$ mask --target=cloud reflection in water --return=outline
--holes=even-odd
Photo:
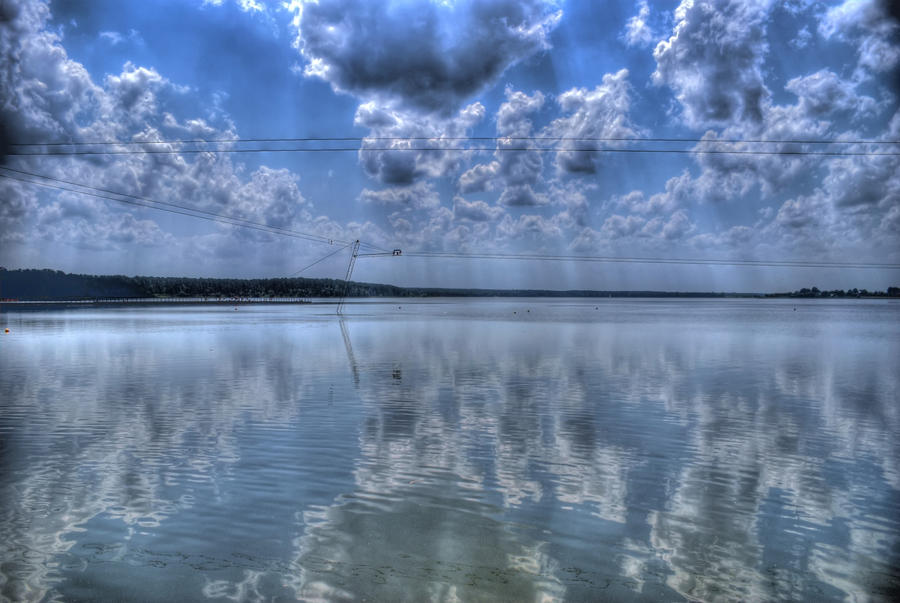
[[[444,600],[481,598],[548,599],[887,599],[897,588],[898,494],[900,355],[896,308],[883,304],[817,304],[785,320],[776,303],[615,301],[594,312],[594,303],[537,302],[406,305],[404,316],[391,315],[390,305],[365,307],[344,324],[354,352],[348,356],[337,322],[310,309],[249,308],[243,319],[191,310],[24,316],[31,336],[4,347],[2,434],[2,591],[6,597],[25,600],[79,595],[85,583],[102,593],[152,576],[160,594],[248,600],[278,595],[314,599]],[[511,315],[529,303],[532,313]]]

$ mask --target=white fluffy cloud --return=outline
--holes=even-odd
[[[559,151],[556,156],[557,167],[561,172],[578,173],[596,173],[601,163],[602,153],[592,150],[621,144],[606,139],[635,137],[639,133],[629,116],[631,101],[631,88],[628,82],[628,69],[622,69],[616,73],[604,75],[601,84],[590,90],[583,88],[574,88],[561,94],[558,99],[559,106],[566,115],[555,120],[545,129],[542,135],[562,139],[558,144]],[[564,140],[578,138],[585,140]]]
[[[37,194],[33,187],[14,180],[0,179],[0,243],[23,243],[27,239],[24,230],[25,222],[29,214],[33,214],[38,206]]]
[[[627,45],[632,46],[648,46],[654,38],[653,32],[648,24],[648,19],[650,16],[650,8],[646,0],[641,0],[638,4],[638,14],[633,16],[627,21],[625,31],[623,36]]]
[[[900,63],[900,45],[897,40],[900,35],[900,25],[888,15],[888,0],[845,0],[844,2],[829,9],[819,25],[819,31],[825,38],[834,38],[851,43],[856,47],[860,67],[876,72],[884,72],[892,69]]]
[[[658,64],[653,81],[667,84],[674,92],[688,127],[722,128],[707,131],[697,150],[822,151],[823,147],[786,142],[761,145],[716,143],[721,139],[757,139],[791,141],[834,137],[844,123],[874,119],[886,104],[859,91],[859,79],[847,80],[828,68],[790,78],[783,89],[798,98],[794,104],[775,104],[764,82],[762,66],[767,50],[766,29],[769,2],[738,2],[730,1],[683,2],[678,8],[673,36],[658,45],[655,54]],[[791,239],[783,233],[812,228],[826,230],[823,216],[832,216],[829,233],[847,240],[875,230],[894,203],[896,183],[889,170],[897,171],[895,158],[855,157],[823,159],[819,156],[704,154],[696,157],[699,174],[685,172],[667,182],[665,191],[648,197],[640,190],[617,201],[642,215],[657,209],[687,209],[698,203],[727,203],[759,197],[771,197],[823,183],[816,193],[797,196],[785,201],[764,232],[785,244]],[[825,36],[884,35],[884,29],[875,25],[873,15],[882,13],[872,2],[848,2],[825,13],[818,30]],[[751,239],[729,229],[730,235],[695,235],[696,241],[748,243]],[[875,150],[879,147],[839,147],[851,151]],[[860,134],[850,131],[847,136],[860,139]],[[667,233],[681,232],[673,226]]]
[[[364,202],[383,206],[416,209],[432,209],[440,206],[440,197],[431,185],[423,182],[419,182],[410,186],[389,188],[376,191],[364,189],[360,195],[360,200]]]
[[[526,150],[535,148],[534,141],[526,138],[532,136],[533,126],[531,118],[544,105],[544,96],[538,91],[530,95],[507,88],[506,93],[507,100],[499,108],[496,119],[498,139],[493,161],[487,164],[477,164],[461,175],[458,184],[460,192],[467,193],[501,189],[499,203],[508,206],[530,206],[547,204],[546,196],[535,192],[534,188],[542,176],[543,162],[540,152]]]
[[[466,152],[438,150],[444,148],[458,148],[465,145],[454,138],[466,136],[483,118],[485,113],[484,106],[478,102],[468,105],[452,116],[424,115],[387,105],[382,105],[370,101],[359,106],[354,121],[355,125],[368,128],[371,132],[363,141],[359,154],[359,161],[367,175],[387,184],[406,185],[423,178],[436,178],[446,176],[458,170]]]
[[[660,42],[654,50],[657,68],[653,75],[654,82],[672,87],[682,108],[684,121],[691,128],[730,125],[738,122],[759,123],[762,119],[763,104],[769,95],[762,71],[767,46],[766,39],[767,1],[721,0],[683,0],[676,10],[674,31],[669,39]]]
[[[483,201],[477,201],[469,202],[458,196],[454,198],[453,210],[454,218],[458,220],[466,220],[474,222],[486,222],[495,220],[504,214],[504,210],[499,207],[489,205]]]
[[[722,142],[729,139],[900,138],[895,97],[886,84],[898,66],[897,25],[885,17],[885,3],[849,0],[825,10],[805,3],[779,4],[766,0],[685,0],[669,15],[646,2],[637,2],[623,30],[606,33],[627,45],[648,47],[657,39],[651,83],[641,62],[603,75],[593,69],[590,84],[559,91],[552,88],[556,59],[579,61],[587,54],[546,58],[562,4],[538,1],[399,2],[385,6],[357,0],[293,1],[280,13],[272,3],[236,2],[252,21],[293,17],[302,72],[358,99],[352,125],[366,133],[356,158],[368,184],[349,177],[340,190],[379,225],[319,215],[297,174],[286,168],[246,167],[239,155],[185,154],[40,159],[10,158],[15,166],[74,181],[339,239],[365,237],[370,243],[427,249],[560,250],[642,253],[728,253],[806,256],[811,248],[826,253],[829,241],[900,250],[900,186],[896,158],[710,154],[683,156],[606,155],[601,149],[633,144],[609,139],[660,135],[703,139],[694,150],[804,151],[826,148],[791,142],[760,144]],[[131,61],[103,76],[92,75],[64,49],[65,26],[51,26],[46,2],[2,3],[0,50],[8,59],[0,73],[0,113],[7,136],[14,140],[115,139],[143,143],[130,148],[178,151],[167,139],[238,138],[238,127],[223,110],[226,91],[198,103],[201,84],[173,80],[163,64]],[[274,235],[207,225],[202,235],[167,235],[167,216],[0,179],[0,241],[23,246],[27,238],[106,250],[142,246],[236,259],[249,248],[278,248]],[[454,139],[482,134],[494,126],[498,141],[485,151],[444,150],[478,143]],[[125,32],[92,32],[107,50],[127,51]],[[772,56],[769,45],[804,54],[805,72]],[[791,41],[777,39],[784,28],[773,20],[784,10],[792,12]],[[884,151],[886,146],[856,144],[839,147],[857,151]],[[327,97],[333,93],[319,82],[298,83]],[[640,53],[612,44],[626,60]],[[831,61],[829,53],[841,54],[846,64]]]
[[[828,116],[834,113],[844,111],[849,112],[857,119],[865,118],[875,109],[876,103],[874,99],[868,96],[858,94],[851,82],[844,81],[835,73],[827,69],[822,69],[812,74],[796,77],[788,81],[785,89],[798,97],[800,101],[799,111],[805,116],[816,118]]]
[[[4,3],[6,21],[0,24],[0,50],[12,59],[0,73],[0,113],[7,136],[14,141],[101,140],[124,140],[148,143],[133,149],[178,150],[173,144],[150,144],[178,137],[235,138],[234,126],[229,119],[220,117],[215,124],[198,117],[181,119],[163,109],[162,98],[182,98],[190,89],[172,82],[155,69],[126,62],[120,73],[109,74],[97,84],[82,65],[68,56],[59,34],[46,28],[50,14],[44,2]],[[375,241],[386,238],[369,224],[338,225],[324,216],[315,217],[299,189],[297,176],[289,170],[260,167],[251,172],[225,154],[175,154],[99,156],[84,158],[8,158],[9,166],[98,188],[171,202],[275,227],[315,232],[325,237],[344,238],[366,229]],[[159,227],[161,214],[80,195],[40,188],[3,179],[0,200],[0,231],[5,242],[35,245],[41,240],[92,250],[130,249],[141,246],[173,250],[193,248],[205,235],[174,236]],[[248,238],[260,242],[274,242],[274,236],[259,231],[238,229],[220,224],[213,230],[223,236],[216,251],[223,253],[222,245],[239,250]]]

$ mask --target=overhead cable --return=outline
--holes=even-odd
[[[88,146],[111,145],[115,146],[175,144],[217,144],[311,142],[419,141],[461,141],[496,142],[509,140],[550,142],[554,141],[573,142],[627,142],[640,143],[645,142],[666,143],[789,144],[847,145],[852,144],[900,144],[900,140],[870,139],[751,139],[729,138],[653,137],[528,136],[414,136],[312,137],[254,138],[175,139],[146,141],[134,140],[121,141],[115,140],[79,141],[13,142],[8,146]]]
[[[737,259],[632,257],[571,255],[489,253],[439,252],[416,252],[403,252],[402,257],[456,259],[478,259],[585,262],[615,263],[668,264],[778,267],[796,267],[805,268],[809,267],[845,269],[851,268],[900,269],[900,264],[892,263],[850,262],[836,262],[805,260],[759,260]],[[380,253],[378,254],[360,254],[360,257],[389,257],[391,253]]]
[[[88,150],[60,151],[9,151],[6,156],[61,157],[84,156],[152,155],[225,154],[298,153],[370,152],[523,152],[546,153],[572,153],[576,152],[614,154],[670,154],[693,155],[722,155],[847,157],[900,156],[900,151],[818,151],[794,150],[670,149],[610,148],[583,148],[531,147],[527,146],[513,147],[467,147],[463,146],[405,147],[314,147],[268,148],[190,149]]]
[[[113,201],[226,224],[322,243],[331,244],[345,244],[349,241],[340,240],[270,225],[224,214],[212,212],[174,203],[155,200],[144,197],[81,184],[40,174],[15,169],[0,165],[0,170],[14,174],[0,172],[0,177],[40,186]]]

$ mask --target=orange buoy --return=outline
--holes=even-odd
[[[9,328],[6,328],[5,331],[5,333],[9,333],[10,332]]]

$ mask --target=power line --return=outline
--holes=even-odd
[[[99,198],[186,216],[258,230],[326,244],[342,243],[349,244],[346,241],[269,225],[219,213],[211,212],[169,202],[159,201],[135,195],[90,186],[31,172],[0,166],[0,169],[30,177],[51,181],[43,182],[0,172],[0,177],[40,186]],[[80,190],[50,183],[55,182],[89,190]]]
[[[31,156],[54,157],[134,155],[237,154],[280,153],[321,153],[366,151],[371,152],[532,152],[543,153],[578,152],[638,154],[730,155],[777,156],[812,156],[843,157],[900,156],[900,152],[840,151],[767,150],[679,149],[589,148],[519,147],[393,147],[310,147],[276,148],[222,149],[189,149],[169,150],[151,149],[129,150],[102,150],[47,152],[30,151],[26,152],[14,151],[6,153],[7,156]]]
[[[342,247],[317,260],[294,274],[298,274],[355,243],[287,229],[172,203],[153,200],[148,198],[90,186],[31,172],[0,166],[0,169],[20,175],[0,173],[0,177],[49,188],[196,218],[322,243],[345,243]],[[402,257],[411,257],[437,259],[482,259],[621,263],[749,266],[784,267],[798,267],[880,269],[900,269],[900,264],[861,262],[837,262],[794,260],[777,261],[755,260],[727,260],[704,258],[663,258],[600,256],[532,254],[441,252],[423,252],[405,252]],[[377,251],[373,253],[358,254],[359,257],[393,257],[393,253],[371,244],[359,242],[359,244]],[[89,190],[79,190],[60,185],[68,185]],[[46,180],[51,182],[36,181],[22,176]]]
[[[325,260],[349,247],[354,242],[351,242],[333,251],[318,259],[297,271],[291,274],[290,277],[296,276],[301,273],[315,265]]]
[[[839,262],[792,260],[783,261],[694,258],[670,258],[599,256],[530,254],[440,252],[404,252],[402,257],[454,259],[482,259],[583,262],[615,263],[668,264],[697,265],[753,266],[768,267],[801,267],[836,268],[840,269],[857,268],[900,269],[900,264],[861,262]],[[389,257],[391,253],[379,253],[377,254],[358,254],[362,257]]]
[[[229,138],[207,139],[174,139],[155,141],[118,141],[114,140],[92,141],[75,141],[21,142],[9,143],[9,146],[73,146],[118,145],[124,146],[154,144],[195,144],[258,143],[316,142],[412,141],[433,141],[437,140],[460,141],[496,142],[509,140],[524,141],[607,142],[644,142],[667,143],[788,144],[842,144],[900,144],[900,140],[860,139],[762,139],[665,137],[578,137],[556,136],[420,136],[401,137],[381,136],[366,136],[364,137],[295,137],[273,138]]]
[[[351,244],[353,242],[278,227],[241,218],[213,212],[169,202],[155,200],[135,195],[87,185],[67,180],[0,165],[0,169],[35,178],[46,180],[108,194],[129,198],[143,202],[168,206],[191,212],[225,220],[229,225],[250,227],[275,234],[283,234],[297,238],[303,238],[316,242],[332,244],[339,243]],[[0,177],[5,177],[24,182],[70,192],[79,193],[119,202],[128,202],[121,199],[107,197],[80,190],[74,190],[63,187],[55,187],[44,183],[13,177],[0,173]],[[360,245],[378,252],[388,252],[384,248],[361,241]],[[130,203],[134,205],[167,211],[163,208],[140,203]],[[171,212],[199,218],[203,216],[178,212]]]

